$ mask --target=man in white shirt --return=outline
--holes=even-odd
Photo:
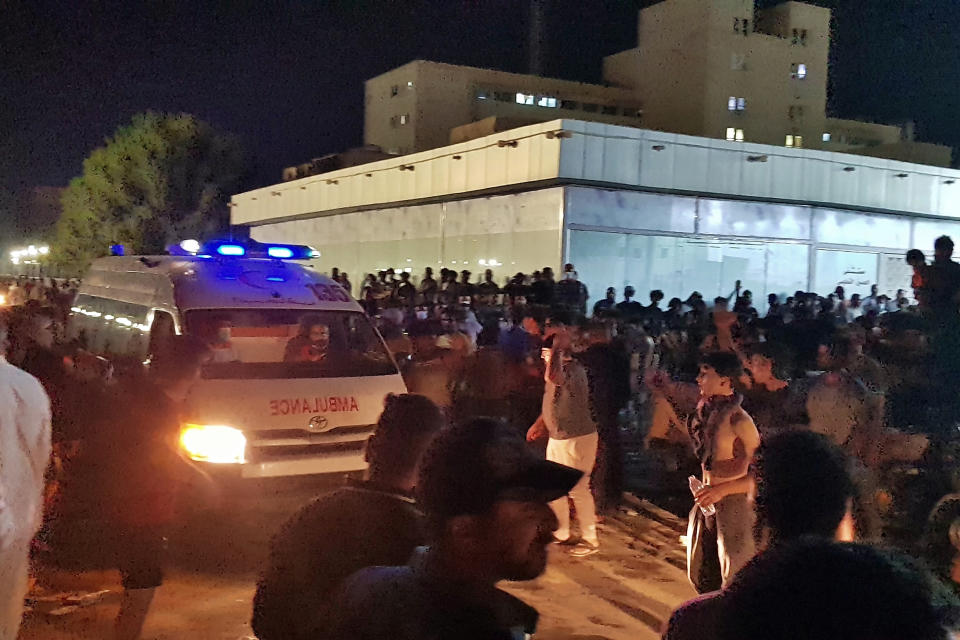
[[[43,504],[44,475],[51,451],[51,423],[50,402],[41,384],[32,376],[8,363],[5,357],[7,345],[7,326],[0,320],[0,640],[14,640],[17,636],[22,614],[23,602],[28,583],[28,559],[30,544],[40,524]]]
[[[545,435],[549,436],[546,453],[547,460],[575,468],[583,472],[583,476],[569,492],[569,496],[573,501],[581,529],[581,540],[569,553],[575,557],[585,557],[598,552],[599,546],[596,517],[596,506],[589,484],[596,460],[599,440],[598,429],[591,403],[589,382],[586,371],[578,359],[572,358],[572,338],[565,327],[560,327],[552,337],[552,344],[541,352],[546,367],[544,396],[541,415],[527,433],[527,441],[534,441]],[[559,523],[554,535],[558,543],[572,543],[570,527],[570,508],[566,496],[550,503]]]

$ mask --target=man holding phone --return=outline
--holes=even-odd
[[[553,325],[541,353],[545,366],[545,385],[541,415],[527,433],[527,441],[533,441],[547,435],[549,439],[545,455],[548,460],[583,471],[584,475],[568,494],[550,504],[560,523],[554,535],[559,544],[571,543],[569,498],[573,500],[580,525],[580,542],[569,552],[575,557],[584,557],[598,552],[599,544],[596,523],[596,505],[588,483],[596,461],[598,442],[598,429],[590,405],[590,389],[586,372],[582,364],[572,356],[572,338],[568,327]]]

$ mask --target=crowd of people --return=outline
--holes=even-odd
[[[886,297],[873,285],[869,296],[847,295],[842,286],[826,295],[800,291],[786,297],[770,294],[764,315],[757,312],[751,292],[734,283],[732,295],[708,302],[698,293],[666,303],[662,291],[651,291],[648,306],[635,301],[635,289],[627,286],[620,301],[611,287],[586,317],[587,292],[570,264],[558,283],[547,269],[530,279],[519,273],[505,289],[498,288],[489,269],[480,285],[470,283],[470,273],[443,273],[438,287],[429,271],[416,287],[405,276],[394,286],[390,272],[367,277],[363,298],[404,360],[409,391],[428,395],[457,423],[467,422],[472,415],[497,415],[519,430],[534,421],[526,434],[531,442],[546,438],[546,459],[584,472],[561,500],[553,501],[556,544],[575,542],[569,553],[582,558],[600,550],[595,517],[615,505],[623,486],[621,432],[626,408],[635,409],[649,449],[660,454],[666,467],[690,470],[694,504],[688,526],[688,576],[699,592],[726,594],[767,554],[757,554],[779,540],[798,540],[821,567],[797,573],[800,587],[805,579],[827,578],[831,561],[856,572],[885,571],[902,578],[911,571],[866,544],[894,544],[912,551],[952,586],[957,553],[944,527],[959,516],[951,471],[960,406],[955,387],[960,359],[960,266],[952,260],[953,242],[946,236],[937,239],[930,264],[918,249],[904,257],[913,270],[911,299],[904,289]],[[782,492],[761,508],[757,469],[767,445],[799,452],[806,445],[844,463],[842,476],[832,475],[845,507],[818,513],[816,503],[823,487],[800,486],[806,470],[782,468]],[[897,479],[920,472],[930,479],[924,496],[898,495]],[[802,539],[809,535],[858,542],[859,546],[833,546]],[[924,535],[918,529],[936,498],[944,494]],[[573,541],[569,502],[577,513],[579,535]],[[714,622],[723,596],[708,598]],[[771,579],[767,569],[756,569],[756,581]],[[803,562],[784,553],[783,567]],[[912,531],[897,530],[898,512]],[[677,637],[715,637],[670,630]],[[785,508],[811,518],[792,518]],[[797,619],[776,607],[783,620]],[[494,382],[484,372],[502,372]]]
[[[401,365],[409,393],[389,397],[366,449],[367,477],[307,504],[277,532],[253,604],[253,628],[260,640],[311,638],[512,638],[535,632],[538,613],[495,585],[501,580],[533,580],[546,569],[550,545],[582,560],[603,551],[603,520],[618,508],[626,484],[623,435],[640,433],[647,453],[660,459],[665,478],[692,493],[687,540],[688,576],[701,597],[678,608],[663,630],[665,638],[939,638],[960,623],[958,593],[960,505],[950,478],[960,411],[960,266],[952,260],[953,242],[942,236],[931,264],[915,249],[905,257],[914,270],[912,295],[848,297],[841,287],[826,296],[799,291],[785,298],[771,293],[765,314],[755,309],[752,293],[734,282],[732,295],[708,302],[696,291],[683,301],[652,290],[645,306],[627,286],[620,301],[613,289],[588,310],[589,293],[570,264],[558,281],[548,267],[528,278],[519,273],[501,290],[489,269],[477,285],[469,272],[426,273],[417,284],[387,271],[366,277],[359,297]],[[48,548],[83,543],[77,532],[57,525],[80,513],[99,517],[107,560],[121,571],[125,593],[114,631],[118,640],[137,639],[162,576],[163,541],[186,487],[207,488],[209,480],[177,454],[178,412],[214,346],[186,335],[168,341],[143,376],[115,380],[108,360],[67,347],[63,331],[75,283],[8,282],[0,332],[6,357],[0,365],[0,390],[8,399],[0,419],[0,632],[17,629],[31,564],[43,562]],[[895,514],[904,508],[894,480],[911,470],[931,477],[931,496],[908,515],[915,536],[896,537]],[[878,546],[884,542],[904,547],[913,559]],[[923,536],[915,530],[937,501]],[[333,278],[349,290],[348,275],[334,271]]]

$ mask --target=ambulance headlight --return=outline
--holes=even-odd
[[[180,443],[187,454],[192,460],[214,463],[230,463],[237,464],[245,462],[245,456],[247,441],[242,431],[229,426],[188,424],[181,430]]]

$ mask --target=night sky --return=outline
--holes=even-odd
[[[248,188],[278,182],[283,167],[362,143],[363,80],[417,58],[524,72],[527,67],[527,0],[370,0],[295,2],[51,2],[0,2],[0,196],[42,185],[64,185],[81,171],[82,159],[134,113],[148,109],[192,113],[240,136],[255,161]],[[830,114],[892,123],[915,119],[919,139],[960,147],[960,42],[953,30],[960,22],[960,3],[956,0],[824,0],[817,3],[834,9]],[[546,76],[598,82],[602,57],[636,45],[636,9],[651,3],[634,0],[547,0]]]

